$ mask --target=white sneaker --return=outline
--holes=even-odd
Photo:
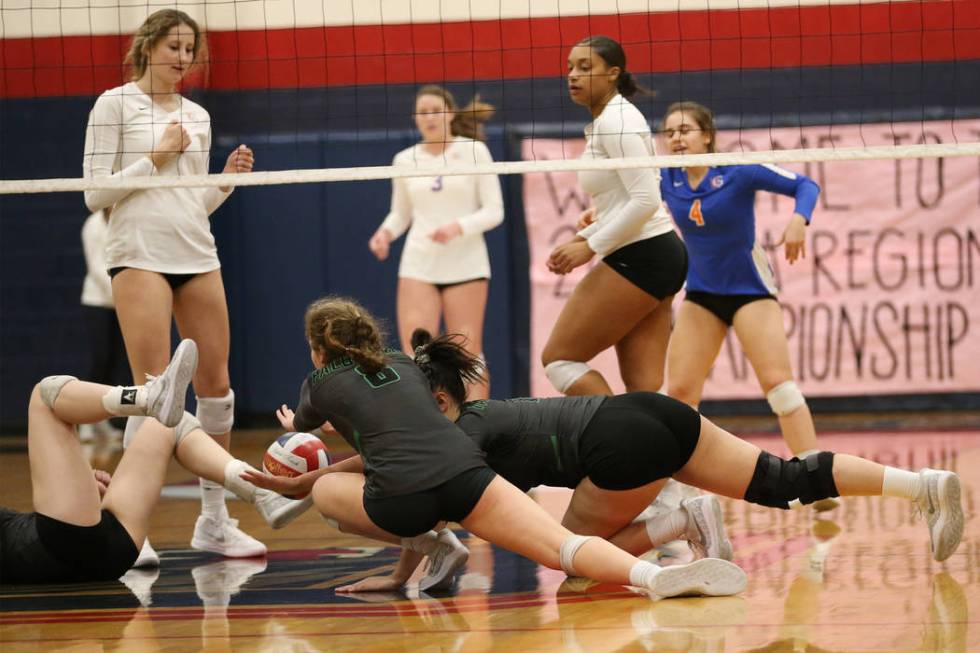
[[[253,505],[271,528],[278,529],[284,527],[312,506],[312,499],[310,495],[300,500],[290,499],[269,490],[258,488],[254,494]]]
[[[180,342],[169,364],[162,374],[156,377],[149,376],[145,386],[146,398],[146,415],[155,418],[168,427],[176,426],[183,416],[187,390],[197,366],[198,354],[196,343],[192,340],[186,339]]]
[[[145,539],[139,554],[135,562],[133,563],[132,568],[137,569],[144,569],[160,566],[160,557],[150,544],[149,539]]]
[[[936,561],[944,561],[956,550],[962,537],[964,518],[960,501],[960,483],[958,475],[953,472],[923,468],[919,473],[921,485],[919,495],[915,500],[917,509],[925,516],[929,530],[931,550]]]
[[[657,596],[663,598],[667,597],[700,595],[711,596],[727,596],[737,594],[744,590],[747,584],[747,575],[741,568],[729,561],[713,558],[704,558],[688,564],[665,567],[655,576],[651,590]]]
[[[231,597],[239,593],[246,582],[266,569],[267,561],[263,559],[259,560],[245,559],[247,560],[224,560],[196,567],[191,570],[197,593],[204,606],[228,606]]]
[[[686,535],[689,547],[696,556],[702,558],[719,558],[725,560],[732,560],[733,554],[731,542],[727,537],[723,519],[723,515],[717,498],[712,495],[702,495],[694,498],[686,499],[681,502],[681,508],[688,514],[688,527]]]
[[[241,558],[263,556],[268,552],[265,545],[238,528],[238,520],[227,517],[215,519],[201,514],[197,520],[191,543],[191,548],[215,553],[234,558]]]
[[[468,550],[448,528],[443,528],[438,535],[438,544],[436,549],[428,555],[425,575],[420,579],[418,588],[420,592],[432,590],[445,590],[450,588],[455,578],[456,572],[466,564],[469,554]]]

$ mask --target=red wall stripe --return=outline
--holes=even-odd
[[[323,27],[209,33],[210,64],[195,83],[217,89],[255,89],[562,76],[568,48],[585,35],[605,33],[625,44],[631,70],[638,72],[675,73],[689,71],[980,59],[980,3],[973,0],[929,0],[917,2],[735,10],[697,11],[444,23]],[[126,74],[121,62],[129,37],[112,35],[6,39],[0,42],[0,97],[33,97],[93,94],[120,84]]]

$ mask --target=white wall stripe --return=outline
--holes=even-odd
[[[152,10],[178,6],[212,30],[249,30],[299,27],[420,23],[558,16],[608,15],[620,13],[740,9],[840,5],[877,4],[888,2],[914,2],[918,0],[352,0],[3,0],[0,4],[0,37],[17,38],[71,35],[130,34]]]

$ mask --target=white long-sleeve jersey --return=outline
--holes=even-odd
[[[90,114],[86,132],[83,172],[85,178],[161,175],[174,176],[207,174],[211,140],[211,126],[209,113],[193,101],[181,97],[177,110],[169,111],[157,105],[134,82],[104,92],[97,100]],[[220,267],[214,239],[210,231],[209,216],[230,195],[217,188],[162,188],[139,190],[114,190],[86,191],[85,202],[93,212],[112,206],[106,249],[107,268],[130,267],[165,273],[188,274],[207,272]],[[150,156],[171,121],[179,121],[188,132],[192,141],[187,149],[157,171]]]
[[[669,232],[673,227],[669,214],[661,208],[659,169],[651,168],[634,169],[583,171],[578,174],[580,186],[592,197],[595,208],[595,222],[579,232],[580,237],[586,238],[591,249],[602,257],[626,245]],[[650,129],[641,112],[618,93],[607,104],[599,116],[585,128],[586,146],[581,159],[604,159],[653,156],[655,151]]]
[[[503,203],[500,183],[496,175],[461,175],[457,176],[431,176],[393,179],[392,208],[381,226],[396,239],[408,230],[399,270],[399,276],[437,284],[452,283],[490,276],[490,264],[483,233],[499,225],[503,219]],[[456,136],[442,154],[430,154],[420,143],[405,149],[394,157],[393,166],[421,168],[492,162],[491,154],[484,143]],[[429,235],[438,228],[455,221],[460,225],[463,234],[444,244],[432,240]]]

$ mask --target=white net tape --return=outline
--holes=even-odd
[[[14,180],[0,180],[0,194],[71,192],[94,190],[232,186],[254,186],[284,184],[373,180],[423,176],[427,177],[480,174],[518,174],[569,171],[735,165],[746,164],[929,158],[980,156],[980,142],[970,143],[802,149],[686,155],[666,155],[598,160],[531,160],[418,168],[383,166],[267,171],[239,174],[227,174],[83,179],[77,178]]]

